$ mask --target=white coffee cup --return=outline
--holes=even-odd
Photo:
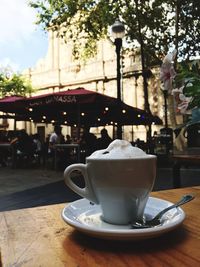
[[[110,159],[86,158],[86,164],[74,164],[67,167],[64,172],[65,182],[72,190],[81,196],[101,206],[102,212],[102,219],[107,222],[113,224],[128,224],[134,221],[142,219],[144,214],[144,210],[151,191],[153,187],[156,175],[156,161],[157,157],[154,155],[148,155],[136,158],[118,159]],[[80,171],[84,177],[85,183],[85,187],[81,188],[72,181],[71,174],[75,171]]]

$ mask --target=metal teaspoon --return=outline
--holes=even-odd
[[[191,194],[187,194],[187,195],[182,196],[182,198],[176,203],[166,208],[158,213],[154,218],[150,220],[138,221],[132,223],[131,226],[132,229],[137,229],[148,228],[160,225],[161,223],[161,219],[164,214],[168,211],[174,208],[176,208],[194,199],[195,197],[195,196]]]

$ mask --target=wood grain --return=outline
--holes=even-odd
[[[80,233],[69,226],[63,221],[60,214],[66,204],[60,204],[27,209],[9,211],[0,213],[0,247],[2,266],[9,267],[20,266],[35,267],[39,266],[50,267],[58,267],[62,266],[73,267],[116,267],[135,266],[139,267],[148,266],[200,266],[200,214],[199,210],[200,204],[200,187],[190,187],[192,188],[176,189],[151,193],[154,196],[174,202],[179,199],[182,194],[191,193],[196,193],[196,199],[182,207],[186,213],[186,218],[182,226],[174,231],[154,239],[131,242],[107,241],[89,237]]]

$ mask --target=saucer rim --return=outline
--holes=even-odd
[[[83,198],[72,202],[66,205],[63,209],[61,215],[63,220],[68,224],[77,230],[91,236],[105,239],[130,240],[134,240],[152,238],[173,230],[179,226],[184,220],[186,216],[182,208],[178,207],[177,209],[178,215],[175,221],[170,221],[166,224],[155,227],[142,229],[121,229],[123,228],[117,229],[110,229],[93,227],[89,225],[85,224],[75,218],[78,216],[74,216],[74,219],[66,215],[67,210],[69,210],[73,205],[78,206],[82,204],[84,206],[88,204],[88,208],[92,209],[99,208],[99,205],[95,204],[91,206],[89,200]],[[151,201],[155,201],[164,203],[169,206],[170,205],[175,204],[171,202],[160,198],[150,196],[149,198]]]

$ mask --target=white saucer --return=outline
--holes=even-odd
[[[117,225],[109,224],[101,220],[101,209],[99,205],[90,204],[89,200],[83,199],[71,203],[63,209],[62,214],[62,219],[70,225],[76,229],[89,235],[92,236],[105,239],[122,240],[136,240],[150,238],[157,236],[172,230],[179,226],[185,218],[185,212],[180,208],[173,209],[167,212],[162,218],[162,225],[151,228],[141,229],[131,229],[131,225]],[[148,219],[152,218],[160,211],[169,206],[173,204],[173,203],[157,198],[150,197],[147,203],[145,210],[145,215]]]

